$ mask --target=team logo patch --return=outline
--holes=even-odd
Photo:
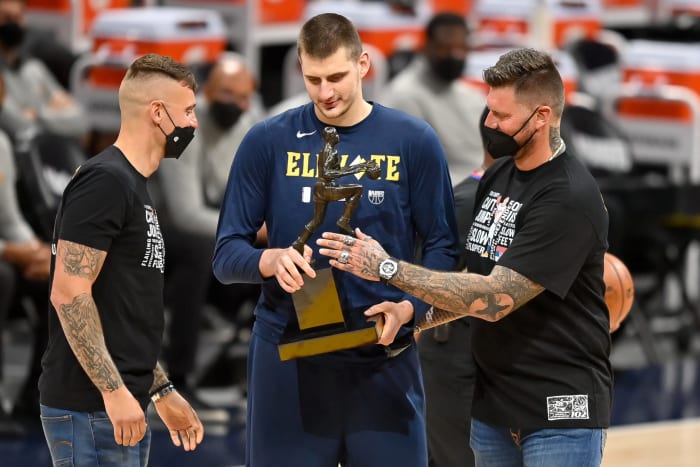
[[[384,200],[384,190],[368,190],[367,195],[368,200],[369,200],[371,204],[377,205],[381,204]]]
[[[563,395],[547,397],[547,412],[549,421],[573,419],[589,419],[588,395]]]

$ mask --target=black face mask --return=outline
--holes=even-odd
[[[509,135],[501,131],[489,127],[485,125],[485,119],[482,125],[482,136],[486,149],[491,156],[496,159],[508,156],[514,156],[518,150],[530,141],[534,135],[534,132],[527,141],[520,145],[515,139],[514,136],[524,129],[527,124],[540,107],[537,107],[533,112],[513,135]]]
[[[0,43],[4,47],[10,49],[16,48],[22,44],[25,36],[25,28],[16,22],[11,21],[0,25]]]
[[[166,137],[165,152],[165,158],[179,158],[185,149],[194,137],[195,128],[190,126],[186,127],[180,127],[176,126],[164,105],[163,108],[174,127],[174,130],[169,134],[165,133],[160,125],[157,126]]]
[[[210,112],[213,120],[221,129],[226,130],[236,124],[243,112],[241,108],[238,104],[231,102],[213,101],[210,105]]]
[[[446,82],[451,82],[457,79],[463,75],[466,62],[465,58],[459,59],[452,57],[446,57],[448,58],[443,58],[431,60],[431,66],[434,73],[442,80]]]

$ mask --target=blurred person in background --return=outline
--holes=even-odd
[[[38,396],[37,381],[41,368],[41,357],[47,337],[45,316],[47,312],[49,267],[51,255],[49,245],[39,239],[21,214],[15,189],[16,174],[11,142],[5,133],[0,132],[0,381],[2,381],[3,332],[6,328],[6,321],[11,310],[19,305],[23,297],[29,298],[34,308],[34,342],[31,348],[30,365],[27,377],[19,392],[19,399],[13,403],[13,418],[19,418],[25,415],[38,414]],[[0,406],[0,434],[11,434],[17,430],[16,424],[10,423],[4,407]]]
[[[166,305],[171,313],[164,360],[171,380],[197,409],[203,421],[228,421],[228,411],[216,409],[203,402],[195,393],[195,382],[187,378],[195,369],[204,305],[213,300],[226,315],[234,315],[237,307],[247,300],[257,301],[259,286],[237,284],[224,285],[213,279],[211,264],[220,207],[234,155],[242,139],[253,124],[262,119],[263,113],[256,90],[257,83],[243,56],[227,51],[222,54],[213,66],[197,98],[198,136],[185,150],[180,160],[162,162],[158,175],[161,192],[161,223],[167,239],[169,267],[166,273]]]
[[[0,127],[6,131],[11,138],[26,137],[26,132],[44,132],[77,140],[84,144],[88,131],[88,118],[83,109],[60,84],[44,63],[28,54],[23,47],[27,33],[27,28],[25,16],[26,4],[25,0],[0,0],[0,61],[7,91],[7,96],[0,114]]]
[[[22,215],[16,188],[17,172],[12,144],[9,138],[4,132],[0,131],[0,382],[2,378],[2,331],[10,311],[20,306],[26,297],[34,308],[30,318],[33,334],[33,342],[30,352],[28,373],[19,393],[19,397],[13,404],[13,418],[35,417],[38,413],[38,395],[37,380],[41,370],[41,359],[47,338],[47,322],[48,280],[51,254],[49,245],[41,239]],[[5,94],[4,81],[0,76],[0,107],[4,101]],[[4,408],[0,408],[0,419],[7,418]],[[8,432],[13,432],[12,424],[5,423]]]
[[[465,18],[452,13],[438,13],[428,23],[425,31],[426,41],[422,53],[415,56],[411,63],[390,81],[381,100],[383,104],[401,110],[426,121],[435,129],[446,154],[453,185],[481,166],[483,149],[479,133],[479,117],[485,104],[485,95],[479,90],[472,87],[461,79],[468,56],[468,45],[469,33]]]

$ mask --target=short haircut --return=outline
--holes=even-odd
[[[196,81],[193,72],[186,66],[176,61],[170,57],[156,54],[146,54],[133,62],[128,69],[124,79],[125,81],[151,78],[159,75],[176,81],[191,89],[194,93],[196,90]]]
[[[491,87],[495,88],[512,86],[516,97],[519,101],[533,107],[540,105],[546,105],[552,108],[555,117],[561,117],[565,100],[564,85],[561,77],[551,56],[544,52],[529,48],[521,48],[507,52],[500,57],[496,64],[484,70],[483,75],[484,81]]]
[[[437,34],[437,30],[443,27],[461,27],[467,32],[469,32],[468,26],[465,18],[454,13],[445,12],[437,14],[431,18],[426,27],[426,38],[429,43],[435,40]]]
[[[317,59],[324,59],[332,55],[341,47],[345,47],[349,54],[349,59],[358,60],[363,50],[362,43],[356,28],[352,22],[344,16],[334,13],[324,13],[310,18],[302,27],[297,42],[297,50],[300,57],[302,53]]]

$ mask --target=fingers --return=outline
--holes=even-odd
[[[388,345],[392,343],[397,335],[406,319],[400,305],[392,302],[382,302],[371,307],[364,312],[368,319],[379,319],[380,316],[384,319],[381,327],[381,334],[379,338],[378,343],[382,345]]]
[[[199,418],[194,409],[192,409],[193,420],[192,421],[190,443],[190,449],[193,450],[202,442],[204,435],[204,428]]]
[[[122,432],[124,433],[123,444],[125,446],[135,446],[141,439],[138,434],[138,427],[132,426]]]
[[[146,422],[145,420],[141,423],[139,423],[138,428],[138,435],[139,437],[138,442],[140,442],[144,437],[147,431],[148,427]]]
[[[312,250],[306,245],[304,251],[304,256],[300,255],[295,249],[291,247],[280,251],[275,268],[275,275],[281,287],[289,293],[293,293],[301,289],[304,285],[303,272],[313,279],[316,275],[314,270],[309,264],[312,254]]]
[[[185,430],[170,430],[170,435],[174,445],[178,447],[182,446],[185,451],[190,451],[195,450],[198,445],[202,442],[204,434],[203,428],[200,422],[199,426],[192,426]]]
[[[180,431],[176,430],[169,430],[169,435],[170,433],[171,440],[176,447],[180,447],[182,444],[180,440]]]
[[[358,269],[358,255],[353,255],[348,251],[343,250],[327,249],[319,249],[319,253],[329,257],[330,259],[329,263],[331,266],[341,270],[355,273]]]
[[[319,254],[326,256],[330,259],[330,265],[342,270],[350,271],[361,266],[365,250],[355,242],[355,237],[345,236],[345,240],[331,240],[319,239],[318,244],[327,248],[319,248]]]
[[[118,445],[127,446],[135,446],[144,438],[147,429],[145,421],[143,422],[135,423],[124,425],[114,425],[114,431],[115,441]]]
[[[309,265],[312,263],[312,259],[313,251],[308,245],[304,245],[304,252],[303,257],[306,264]],[[313,268],[309,267],[309,269],[313,270]]]
[[[171,429],[169,431],[173,444],[178,447],[182,446],[185,451],[190,451],[195,450],[198,445],[202,442],[204,435],[204,428],[195,410],[190,406],[187,408],[183,408],[181,421],[187,424],[187,428]]]
[[[355,233],[358,239],[368,242],[373,239],[372,238],[370,235],[366,235],[358,226],[355,230]]]
[[[184,430],[180,432],[180,437],[185,451],[190,451],[194,449],[192,445],[194,441],[194,435],[191,430],[187,429],[189,430]]]
[[[378,341],[379,344],[384,345],[389,345],[393,342],[401,327],[401,326],[395,319],[391,319],[391,315],[387,315],[385,318],[384,324],[381,335]]]

